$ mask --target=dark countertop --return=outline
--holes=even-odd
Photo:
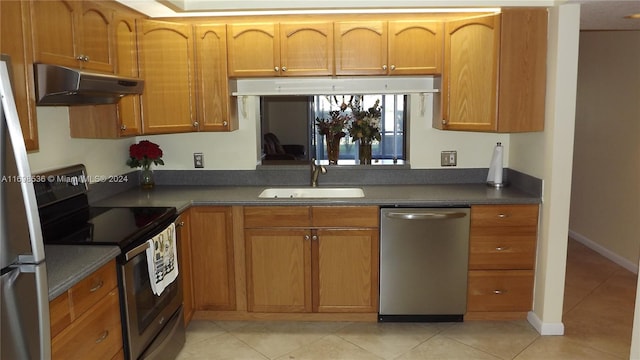
[[[298,186],[158,186],[151,190],[136,188],[120,193],[97,203],[96,206],[175,206],[180,212],[192,205],[365,205],[434,207],[461,206],[479,204],[539,204],[541,199],[536,196],[511,187],[500,189],[491,188],[483,184],[456,184],[454,185],[386,185],[364,186],[345,186],[362,188],[365,194],[365,198],[306,198],[264,199],[257,197],[265,188],[285,187],[300,188]]]
[[[115,246],[70,245],[45,245],[45,258],[46,262],[49,291],[49,301],[53,300],[86,277],[113,259],[120,254],[120,248]]]
[[[477,204],[540,204],[540,198],[536,196],[511,187],[500,189],[494,189],[482,184],[457,184],[453,185],[386,185],[364,186],[344,186],[362,188],[365,194],[365,198],[310,198],[262,199],[257,196],[266,188],[275,187],[286,187],[297,188],[301,186],[158,186],[150,191],[136,188],[125,191],[94,204],[96,206],[174,206],[181,212],[193,205],[324,205],[367,205],[432,207],[465,206]],[[45,247],[49,285],[49,298],[53,299],[121,253],[118,247],[77,245],[48,245]]]

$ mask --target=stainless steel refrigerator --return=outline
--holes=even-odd
[[[11,86],[9,73],[10,63],[6,56],[1,56],[0,61],[0,93],[1,97],[0,118],[0,265],[1,272],[0,293],[0,360],[50,359],[51,355],[48,291],[44,249],[34,188],[35,179],[31,177],[26,151]]]

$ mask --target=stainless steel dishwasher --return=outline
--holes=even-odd
[[[380,245],[380,300],[379,321],[435,321],[463,321],[463,316],[466,311],[470,208],[382,208],[380,227],[381,234]]]

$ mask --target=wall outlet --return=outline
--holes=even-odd
[[[204,158],[203,153],[195,153],[193,154],[194,166],[196,168],[204,168]]]
[[[441,166],[457,166],[457,151],[453,150],[454,151],[442,151],[441,154]]]

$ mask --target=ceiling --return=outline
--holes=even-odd
[[[275,13],[282,13],[283,9],[309,10],[310,9],[341,12],[356,8],[356,12],[371,11],[382,9],[386,12],[391,11],[404,11],[408,9],[417,9],[450,7],[463,7],[478,8],[478,5],[496,7],[511,5],[520,6],[553,6],[560,3],[579,3],[581,7],[581,30],[640,30],[640,19],[630,19],[624,17],[633,14],[640,14],[640,0],[392,0],[324,0],[247,0],[243,1],[231,0],[115,0],[151,17],[217,16],[224,15],[238,15],[245,11],[260,10]]]

